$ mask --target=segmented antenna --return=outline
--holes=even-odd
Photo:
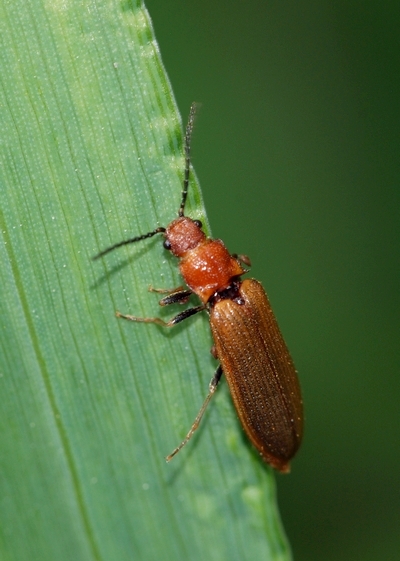
[[[190,169],[190,149],[191,137],[193,129],[195,116],[197,109],[197,105],[194,101],[191,106],[188,121],[186,128],[184,145],[185,159],[184,179],[183,186],[182,197],[178,215],[181,217],[184,216],[184,209],[186,202],[188,192]],[[159,233],[164,233],[167,229],[163,227],[159,227],[148,233],[125,240],[117,243],[105,249],[93,257],[92,260],[97,260],[110,252],[122,246],[137,242],[145,239],[150,238]]]
[[[150,238],[159,233],[164,233],[166,229],[163,227],[159,227],[154,230],[148,233],[125,240],[117,243],[107,248],[96,255],[91,259],[96,260],[101,257],[119,247],[149,238]]]
[[[190,149],[191,137],[194,125],[195,116],[198,105],[194,102],[191,106],[189,114],[188,122],[186,127],[184,151],[185,151],[185,163],[184,178],[182,196],[181,204],[180,206],[178,215],[181,217],[184,216],[184,209],[186,202],[188,191],[189,180],[190,170]]]

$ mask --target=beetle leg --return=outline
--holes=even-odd
[[[219,365],[214,375],[209,384],[209,391],[213,390],[211,391],[214,393],[219,383],[223,373],[222,367],[223,366]]]
[[[171,289],[157,288],[156,288],[151,285],[147,288],[149,292],[153,292],[161,294],[172,294],[176,292],[179,292],[184,290],[184,286],[180,286],[176,288]]]
[[[189,431],[184,439],[178,447],[173,450],[173,452],[166,457],[166,461],[169,462],[186,444],[190,439],[198,427],[204,414],[207,407],[212,397],[216,390],[223,373],[222,367],[219,365],[214,375],[209,384],[209,392],[200,409]]]
[[[238,260],[244,264],[249,267],[251,267],[251,262],[250,258],[246,255],[242,254],[237,254],[235,253],[231,256]]]
[[[155,292],[161,294],[167,294],[167,296],[163,298],[159,301],[159,305],[164,306],[177,303],[181,304],[185,304],[193,293],[190,289],[186,289],[182,286],[174,289],[157,289],[151,286],[149,288],[149,292]]]
[[[177,324],[197,313],[202,311],[207,308],[203,305],[191,308],[190,308],[178,314],[170,320],[166,322],[160,318],[143,318],[130,315],[124,315],[117,311],[116,316],[130,321],[146,323],[154,323],[166,327],[172,327]]]
[[[214,343],[210,350],[211,355],[216,359],[218,359],[217,353]]]
[[[172,304],[178,303],[181,304],[185,304],[189,299],[192,294],[192,290],[182,290],[175,292],[163,298],[159,301],[159,305],[162,306],[166,306]]]

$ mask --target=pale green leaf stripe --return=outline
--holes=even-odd
[[[164,252],[159,238],[121,249],[97,262],[90,261],[93,254],[112,243],[168,223],[176,214],[179,204],[183,169],[181,124],[146,10],[139,1],[16,0],[0,4],[0,119],[1,123],[0,200],[0,431],[1,437],[0,460],[0,557],[3,561],[126,560],[281,560],[290,558],[277,514],[273,477],[244,439],[225,385],[220,388],[200,430],[189,446],[168,466],[163,459],[184,436],[206,392],[215,364],[209,353],[211,341],[206,317],[197,317],[167,333],[154,325],[135,325],[115,319],[114,311],[170,317],[174,311],[157,309],[157,296],[147,292],[147,286],[171,287],[180,284],[175,261]],[[188,212],[204,221],[204,213],[197,185],[192,180]]]

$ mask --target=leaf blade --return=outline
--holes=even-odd
[[[2,326],[0,366],[4,381],[0,420],[2,433],[2,469],[6,489],[0,516],[10,521],[2,535],[1,547],[6,559],[131,559],[132,553],[150,560],[162,557],[225,559],[267,558],[286,559],[285,544],[273,502],[274,486],[269,473],[244,442],[226,390],[222,388],[193,442],[167,467],[163,459],[185,433],[202,401],[215,364],[206,350],[211,342],[206,318],[197,318],[167,333],[155,326],[130,325],[113,318],[114,310],[146,316],[156,310],[156,296],[147,292],[148,285],[171,287],[181,283],[174,262],[155,241],[122,249],[94,264],[90,257],[114,241],[167,224],[176,214],[179,204],[183,167],[181,123],[158,52],[148,15],[141,3],[125,3],[122,10],[111,2],[59,4],[49,5],[38,0],[24,8],[2,6],[4,18],[1,91],[3,143],[1,173],[1,309]],[[197,181],[192,179],[187,213],[205,222]],[[269,515],[263,506],[266,500],[272,501]]]

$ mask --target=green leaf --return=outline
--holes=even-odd
[[[159,309],[156,295],[147,291],[148,286],[173,287],[181,284],[175,260],[165,253],[159,237],[120,249],[93,263],[92,256],[112,243],[168,224],[177,214],[182,186],[183,166],[181,122],[159,54],[148,13],[141,2],[79,1],[51,2],[18,0],[0,5],[1,73],[0,266],[0,365],[1,497],[0,552],[2,560],[128,560],[137,559],[278,560],[290,558],[276,509],[274,478],[249,445],[238,423],[226,386],[222,384],[193,440],[169,465],[163,459],[185,436],[203,400],[216,365],[209,352],[211,341],[207,318],[198,316],[171,330],[116,320],[114,310],[140,315],[172,316],[175,310]],[[196,180],[192,176],[187,213],[204,221],[204,211]]]

